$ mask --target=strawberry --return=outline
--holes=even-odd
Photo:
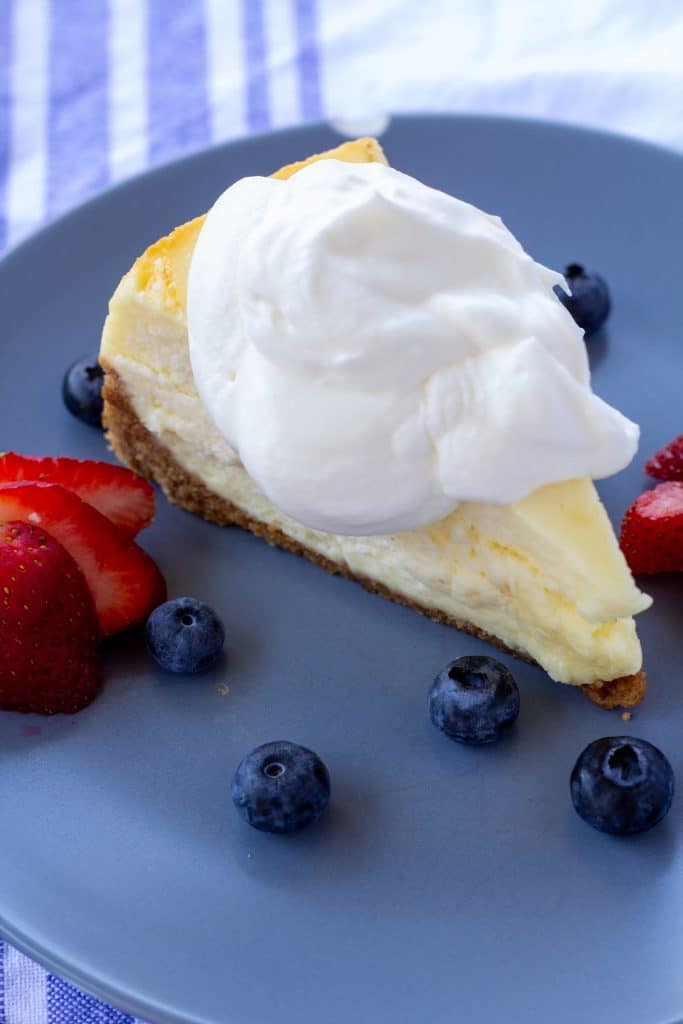
[[[645,465],[645,472],[656,479],[683,481],[683,434],[681,434],[659,450],[649,458]]]
[[[683,571],[683,481],[669,481],[641,494],[626,512],[621,526],[620,545],[633,574],[652,574],[662,572]]]
[[[12,452],[0,454],[0,484],[24,481],[40,481],[56,483],[74,492],[109,518],[126,534],[133,537],[153,520],[155,508],[155,495],[152,486],[143,478],[126,468],[95,460],[80,460],[64,457],[41,457],[20,455]]]
[[[151,611],[166,599],[166,585],[161,573],[153,559],[103,515],[72,492],[54,483],[24,482],[0,485],[0,522],[20,521],[39,526],[61,544],[72,557],[83,574],[93,597],[102,633],[110,635],[145,621]]]
[[[92,701],[101,686],[102,672],[97,650],[99,628],[93,600],[84,578],[75,562],[62,546],[38,526],[19,522],[0,524],[0,709],[47,714],[76,712]]]

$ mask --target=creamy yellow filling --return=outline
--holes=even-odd
[[[256,519],[273,526],[319,554],[423,606],[440,610],[494,635],[509,646],[527,652],[557,681],[579,685],[637,673],[643,661],[632,616],[651,603],[635,586],[591,480],[575,480],[542,488],[515,505],[461,504],[450,516],[429,527],[392,536],[349,537],[312,531],[282,514],[259,492],[235,455],[209,419],[196,392],[189,360],[185,314],[185,287],[190,258],[203,219],[198,217],[150,247],[121,282],[112,300],[102,339],[101,362],[118,373],[139,419],[171,452],[178,463],[216,493]],[[327,155],[357,161],[385,159],[376,141],[366,139],[346,144]],[[277,174],[285,178],[304,164],[285,167]]]
[[[282,514],[259,492],[234,453],[215,429],[181,367],[182,361],[171,336],[165,331],[164,351],[171,357],[163,372],[120,351],[110,331],[101,357],[119,375],[141,422],[171,451],[179,464],[215,492],[255,518],[277,528],[314,551],[426,607],[435,608],[495,635],[511,647],[528,652],[557,681],[579,684],[631,674],[641,667],[641,650],[631,614],[647,606],[649,600],[638,592],[622,559],[607,517],[590,480],[579,480],[544,488],[515,506],[461,505],[443,521],[422,529],[392,536],[350,537],[312,531]],[[149,326],[138,339],[138,352],[149,348]],[[135,347],[135,337],[128,328],[121,348]],[[177,347],[182,350],[182,332],[178,332]]]

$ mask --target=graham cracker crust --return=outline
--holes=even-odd
[[[150,433],[137,417],[118,374],[103,361],[105,376],[103,388],[104,405],[103,422],[108,443],[119,459],[139,474],[158,483],[170,502],[221,526],[237,525],[265,539],[269,544],[283,548],[307,559],[334,575],[341,575],[360,584],[367,590],[410,608],[434,620],[475,636],[514,656],[534,664],[534,660],[524,651],[511,648],[495,637],[469,623],[436,609],[421,605],[390,590],[383,585],[339,565],[294,540],[278,529],[253,518],[230,502],[216,494],[178,464],[169,450]],[[637,674],[581,687],[588,698],[602,708],[633,707],[640,703],[646,693],[647,677],[642,668]]]

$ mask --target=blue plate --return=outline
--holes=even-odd
[[[0,713],[0,932],[21,949],[92,992],[159,1023],[270,1024],[276,1019],[304,1024],[450,1024],[454,1021],[655,1024],[683,1017],[683,865],[681,800],[664,823],[643,837],[622,841],[593,832],[571,810],[568,789],[570,767],[587,742],[602,735],[629,732],[660,744],[683,780],[680,577],[647,580],[656,604],[640,621],[651,691],[629,723],[590,704],[580,693],[551,683],[541,670],[509,659],[523,693],[519,724],[504,743],[478,751],[448,741],[427,722],[426,693],[434,674],[453,657],[487,650],[486,645],[367,593],[237,529],[220,530],[159,500],[158,518],[142,539],[167,575],[171,595],[194,594],[214,605],[227,623],[227,660],[208,675],[187,681],[155,670],[136,636],[112,642],[106,654],[107,685],[101,697],[80,715],[47,720]],[[537,122],[477,117],[407,117],[393,120],[381,141],[395,166],[500,215],[536,258],[555,268],[577,260],[602,272],[612,288],[614,309],[607,332],[590,343],[597,391],[642,425],[644,454],[681,432],[683,159],[670,152],[618,137]],[[60,379],[69,360],[96,350],[110,292],[139,251],[174,225],[204,210],[228,183],[339,143],[329,126],[313,126],[226,145],[144,175],[88,203],[20,246],[0,264],[2,448],[106,458],[102,436],[72,419],[61,406]],[[334,790],[329,815],[317,827],[288,839],[258,834],[236,818],[228,788],[236,762],[252,745],[288,737],[317,749],[330,767]],[[614,522],[645,485],[641,456],[630,469],[600,486]]]

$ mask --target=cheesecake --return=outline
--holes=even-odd
[[[101,341],[100,362],[105,372],[103,419],[109,444],[122,462],[159,484],[171,502],[219,525],[237,525],[330,571],[357,581],[367,589],[476,636],[542,667],[555,681],[580,687],[593,701],[605,707],[632,706],[642,701],[647,686],[634,616],[651,603],[633,581],[591,477],[576,476],[539,486],[518,500],[501,504],[483,500],[458,501],[447,514],[411,529],[363,534],[315,528],[268,498],[217,425],[199,392],[190,356],[187,309],[189,271],[205,217],[197,217],[150,246],[123,277],[111,299]],[[387,164],[381,148],[374,139],[359,139],[281,169],[272,177],[284,181],[323,160],[354,164]]]

